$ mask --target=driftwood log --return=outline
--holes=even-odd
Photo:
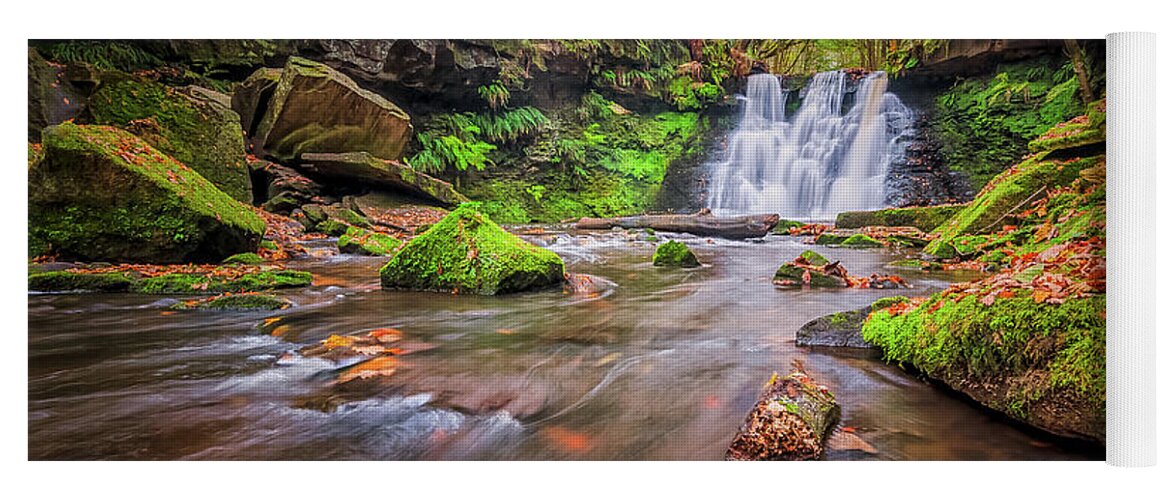
[[[745,423],[730,445],[724,457],[728,460],[814,460],[820,458],[824,452],[825,442],[840,417],[840,409],[833,396],[827,389],[817,384],[802,372],[798,371],[786,377],[773,376],[760,399],[749,414]]]
[[[779,214],[765,214],[723,217],[714,215],[706,208],[694,214],[674,214],[648,215],[608,218],[581,218],[575,226],[579,229],[609,229],[615,227],[630,229],[649,228],[658,231],[688,233],[699,236],[711,236],[735,239],[762,237],[768,234],[779,222]]]

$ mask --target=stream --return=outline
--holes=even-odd
[[[1049,460],[1101,458],[1020,428],[896,367],[869,356],[808,350],[794,345],[796,329],[820,315],[863,307],[883,295],[928,293],[971,275],[898,270],[915,290],[781,290],[770,283],[775,268],[812,246],[788,235],[743,242],[672,235],[691,246],[706,266],[692,270],[654,268],[650,262],[655,246],[640,234],[617,231],[581,232],[552,229],[526,238],[561,254],[570,272],[587,274],[606,286],[603,292],[584,296],[555,290],[500,297],[382,291],[377,273],[386,258],[337,255],[329,240],[316,245],[313,257],[291,261],[288,267],[314,272],[315,286],[278,293],[297,303],[295,308],[272,312],[169,311],[166,306],[177,298],[128,294],[29,294],[29,459],[470,459],[719,460],[772,372],[787,373],[794,359],[838,397],[845,425],[876,451],[829,449],[827,459],[996,460]],[[405,334],[394,375],[334,384],[345,363],[298,356],[296,350],[334,335],[361,335],[375,328],[396,328]],[[903,256],[895,251],[815,247],[856,275],[893,272],[883,266]]]

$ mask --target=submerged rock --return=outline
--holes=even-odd
[[[256,128],[254,139],[268,154],[283,162],[298,160],[303,153],[327,153],[368,152],[375,156],[392,160],[400,159],[413,133],[410,118],[405,111],[379,95],[358,86],[353,80],[326,65],[296,57],[290,57],[267,103],[261,104],[265,110],[263,118]]]
[[[726,460],[814,460],[822,457],[826,439],[839,419],[841,411],[832,393],[824,387],[818,385],[804,373],[796,372],[783,378],[774,375],[725,454]]]
[[[422,234],[409,241],[381,270],[381,283],[383,288],[441,291],[451,291],[489,295],[524,291],[559,284],[565,280],[564,264],[559,256],[552,251],[535,246],[504,230],[479,211],[479,203],[465,203]]]
[[[858,310],[833,313],[813,320],[802,326],[796,333],[796,345],[807,347],[840,347],[864,349],[878,349],[863,339],[861,331],[864,323],[871,310],[869,306]]]
[[[835,263],[831,263],[823,256],[808,249],[791,262],[783,265],[775,272],[773,282],[779,286],[798,286],[807,285],[811,287],[848,287],[847,272]]]
[[[286,309],[294,305],[289,300],[267,294],[251,293],[223,295],[208,299],[177,303],[171,308],[178,309],[194,309],[240,311],[266,311]]]
[[[653,257],[653,265],[657,266],[680,267],[688,268],[697,267],[701,265],[698,259],[688,246],[684,243],[672,240],[662,244],[658,245]]]
[[[239,117],[228,105],[229,97],[209,89],[194,87],[172,88],[155,82],[115,73],[106,78],[90,98],[89,108],[96,124],[117,126],[131,131],[160,151],[191,168],[234,199],[247,203],[252,201],[251,179],[245,159],[246,153]]]
[[[29,170],[29,254],[55,253],[59,258],[87,261],[176,263],[181,262],[218,262],[233,254],[255,251],[265,230],[265,222],[248,207],[229,197],[193,170],[162,153],[132,134],[112,127],[65,124],[47,128],[43,137],[44,159]]]

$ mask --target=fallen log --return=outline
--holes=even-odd
[[[768,234],[780,220],[778,214],[765,214],[721,217],[713,215],[707,208],[693,214],[676,214],[646,215],[610,218],[581,218],[575,226],[579,229],[609,229],[615,227],[630,229],[649,228],[658,231],[688,233],[699,236],[713,236],[734,239],[762,237]]]
[[[727,460],[815,460],[822,456],[826,440],[840,417],[840,409],[833,396],[826,388],[817,384],[801,371],[797,371],[788,376],[780,378],[775,374],[766,387],[763,394],[748,416],[746,421],[724,455]]]

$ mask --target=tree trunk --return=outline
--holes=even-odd
[[[1095,101],[1093,91],[1090,85],[1082,50],[1077,41],[1072,39],[1064,39],[1066,50],[1069,53],[1075,74],[1078,79],[1083,102],[1087,105]]]
[[[629,229],[648,228],[660,231],[688,233],[700,236],[714,236],[735,239],[762,237],[768,234],[779,221],[779,216],[775,214],[767,214],[725,217],[713,216],[709,210],[704,209],[694,214],[680,214],[648,215],[612,218],[581,218],[575,226],[579,229],[607,229],[618,227]]]
[[[724,455],[727,460],[814,460],[822,457],[825,442],[840,417],[840,408],[833,395],[800,371],[779,379],[775,374]]]

